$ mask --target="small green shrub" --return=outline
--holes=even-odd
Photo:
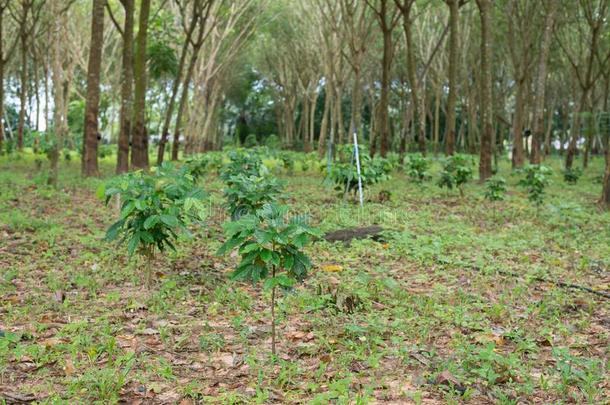
[[[98,194],[108,204],[113,196],[120,196],[121,204],[120,218],[107,231],[105,239],[110,242],[120,238],[119,243],[125,243],[130,256],[137,253],[146,260],[146,286],[151,287],[151,271],[150,266],[155,254],[155,248],[162,252],[167,248],[176,250],[174,244],[179,232],[188,233],[187,225],[193,221],[201,221],[204,217],[203,190],[195,186],[194,179],[185,169],[177,170],[169,163],[165,163],[151,175],[140,171],[126,174],[100,187]]]
[[[335,184],[335,189],[341,192],[340,194],[352,192],[355,195],[358,189],[358,178],[356,162],[352,160],[354,149],[353,145],[343,145],[339,151],[339,160],[332,164],[329,175],[329,179]],[[362,188],[365,189],[372,185],[389,179],[393,168],[389,161],[378,157],[373,159],[361,145],[359,149]],[[326,170],[326,166],[321,166],[321,170]]]
[[[219,249],[218,254],[222,255],[237,248],[242,260],[233,273],[232,278],[236,280],[243,280],[255,283],[265,279],[264,288],[271,291],[272,337],[272,353],[275,354],[275,306],[276,288],[280,287],[288,289],[293,287],[296,281],[304,280],[312,264],[309,258],[302,250],[310,242],[311,238],[319,236],[319,232],[308,225],[306,217],[298,216],[287,220],[288,206],[273,204],[266,204],[253,214],[243,216],[236,221],[224,223],[224,228],[228,239]]]
[[[235,220],[244,215],[253,213],[262,208],[264,204],[274,202],[281,197],[283,190],[283,184],[272,176],[246,176],[242,173],[228,178],[230,186],[224,189],[224,195],[227,200],[227,207],[232,220]]]
[[[230,186],[231,177],[242,174],[248,177],[253,176],[259,176],[266,173],[266,169],[262,162],[262,159],[257,154],[238,149],[228,153],[229,163],[223,166],[220,171],[220,179],[222,180]]]
[[[408,175],[413,181],[417,183],[421,183],[429,178],[428,170],[430,165],[429,161],[421,154],[415,154],[405,158],[405,167]]]
[[[438,186],[442,188],[445,187],[449,189],[457,188],[462,196],[464,195],[463,186],[471,179],[473,174],[472,163],[472,158],[462,155],[454,155],[447,158],[444,163],[443,170],[441,173],[441,177],[438,182]]]
[[[528,199],[538,207],[544,202],[545,190],[549,183],[549,177],[552,172],[550,168],[542,165],[528,165],[521,171],[526,175],[518,184],[526,188],[528,195]]]
[[[245,139],[244,142],[244,147],[248,148],[252,148],[258,146],[258,141],[256,135],[257,134],[248,134]]]
[[[563,172],[564,181],[569,184],[576,184],[582,175],[583,174],[582,169],[578,168],[566,168]]]
[[[506,185],[506,180],[500,177],[492,177],[486,181],[485,186],[485,199],[492,202],[497,201],[503,201],[507,190]]]
[[[281,148],[281,142],[280,138],[276,135],[272,134],[266,137],[264,144],[270,149],[276,150]]]

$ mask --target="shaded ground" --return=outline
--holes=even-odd
[[[65,404],[122,401],[130,403],[426,403],[605,403],[610,401],[609,353],[610,300],[587,293],[567,290],[533,280],[536,276],[583,285],[610,293],[610,215],[594,208],[602,185],[596,183],[603,162],[597,161],[576,186],[566,186],[556,168],[546,204],[539,210],[532,208],[506,167],[502,172],[511,186],[507,201],[491,204],[482,199],[482,186],[469,184],[465,198],[438,189],[434,184],[414,185],[400,172],[390,181],[371,190],[365,210],[340,202],[313,171],[286,177],[294,211],[311,213],[314,223],[325,231],[376,224],[390,230],[383,241],[355,240],[349,245],[319,241],[308,250],[316,266],[309,279],[280,301],[280,358],[273,363],[270,358],[268,295],[255,286],[227,281],[236,258],[214,256],[222,240],[221,183],[211,176],[202,184],[212,192],[210,221],[194,240],[181,240],[179,253],[156,259],[156,287],[150,294],[141,287],[136,260],[128,261],[124,250],[100,240],[117,212],[94,198],[97,181],[82,182],[78,177],[79,162],[63,162],[61,191],[44,187],[44,173],[33,170],[33,157],[0,160],[0,399]],[[392,190],[392,199],[382,204],[374,202],[380,189]],[[112,170],[109,163],[102,168],[109,174]]]

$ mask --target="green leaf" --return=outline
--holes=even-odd
[[[122,219],[114,223],[107,231],[104,239],[107,241],[112,241],[116,239],[122,227],[125,222],[126,221]]]
[[[96,195],[98,199],[103,200],[105,199],[106,185],[103,183],[102,183],[97,187],[96,191]]]
[[[131,257],[134,254],[137,247],[140,241],[140,238],[138,233],[137,233],[133,235],[128,244],[128,252]]]
[[[144,229],[148,229],[147,230],[153,227],[157,224],[159,220],[159,216],[157,215],[152,215],[145,220],[143,225]]]
[[[159,217],[162,222],[170,227],[175,227],[179,225],[179,221],[178,220],[175,216],[166,214],[164,214],[159,216]]]
[[[268,290],[278,286],[286,288],[290,288],[294,286],[296,282],[296,280],[284,274],[283,274],[267,279],[264,284],[264,289]]]

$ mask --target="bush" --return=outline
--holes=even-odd
[[[258,146],[258,142],[257,138],[255,134],[251,134],[247,135],[244,141],[244,147],[248,148],[252,148]]]
[[[281,142],[280,138],[276,135],[275,134],[271,134],[266,138],[264,143],[267,148],[271,149],[276,150],[281,148]]]
[[[266,169],[263,164],[261,159],[257,154],[238,149],[230,152],[228,156],[230,161],[227,165],[223,166],[220,172],[220,179],[230,184],[231,177],[239,174],[243,174],[248,177],[253,176],[259,176],[266,173]]]
[[[522,169],[522,173],[525,173],[525,177],[519,181],[519,185],[525,187],[528,193],[528,199],[538,207],[543,203],[545,192],[544,190],[549,183],[549,177],[552,172],[550,168],[542,165],[530,165]]]
[[[274,202],[281,197],[283,190],[283,184],[273,177],[267,176],[247,176],[243,174],[238,174],[229,179],[230,186],[224,189],[224,193],[227,203],[227,207],[232,220],[236,220],[245,215],[254,213],[268,203]]]
[[[428,171],[430,165],[428,160],[424,156],[420,154],[415,154],[405,158],[405,165],[408,176],[416,183],[421,183],[430,177],[427,171]]]
[[[445,159],[443,170],[441,173],[441,177],[438,182],[438,186],[442,188],[445,187],[449,189],[458,188],[458,189],[462,198],[464,194],[463,189],[463,185],[467,183],[471,179],[473,174],[472,165],[472,158],[462,155],[453,155]]]
[[[234,222],[225,223],[224,228],[228,238],[218,251],[219,256],[237,248],[242,260],[233,273],[232,278],[236,280],[242,280],[254,283],[265,279],[264,288],[272,291],[271,303],[272,325],[272,353],[275,354],[275,300],[277,287],[288,289],[293,287],[296,281],[304,280],[311,266],[311,262],[309,258],[302,250],[310,241],[312,237],[320,236],[318,232],[309,226],[305,217],[294,217],[287,221],[288,206],[267,204],[253,214],[246,215]]]
[[[174,243],[180,232],[188,233],[187,226],[190,222],[202,220],[204,216],[203,191],[195,186],[194,179],[185,169],[177,170],[169,163],[165,163],[152,174],[148,174],[141,171],[126,174],[111,181],[98,189],[98,196],[105,198],[105,203],[108,204],[113,196],[118,195],[121,199],[120,219],[107,230],[105,239],[110,242],[120,237],[119,244],[125,243],[130,256],[136,253],[147,261],[145,277],[147,288],[151,287],[151,265],[156,249],[162,252],[168,248],[175,251]]]
[[[563,172],[564,180],[566,183],[571,184],[576,184],[581,176],[582,176],[582,169],[578,168],[566,168]]]
[[[500,201],[504,200],[504,197],[507,190],[506,186],[506,182],[503,178],[499,177],[492,177],[486,181],[485,186],[486,186],[485,197],[488,201]]]
[[[358,189],[358,179],[356,161],[351,159],[354,152],[354,145],[343,145],[339,151],[339,160],[332,164],[329,176],[330,180],[335,184],[335,189],[341,193],[348,192],[356,193]],[[392,168],[390,162],[385,159],[377,157],[373,159],[370,156],[362,146],[359,146],[359,152],[361,171],[361,180],[363,190],[372,185],[389,179]],[[321,166],[321,170],[326,170],[326,166]]]

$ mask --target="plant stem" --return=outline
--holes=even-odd
[[[154,251],[151,247],[151,249],[147,251],[146,258],[147,256],[146,271],[146,286],[149,291],[151,290],[152,284],[152,262],[154,254]]]
[[[276,336],[275,313],[275,300],[276,286],[274,285],[272,289],[271,307],[272,321],[272,355],[274,355],[275,357],[276,351]],[[275,266],[273,266],[272,271],[272,276],[275,277]]]

